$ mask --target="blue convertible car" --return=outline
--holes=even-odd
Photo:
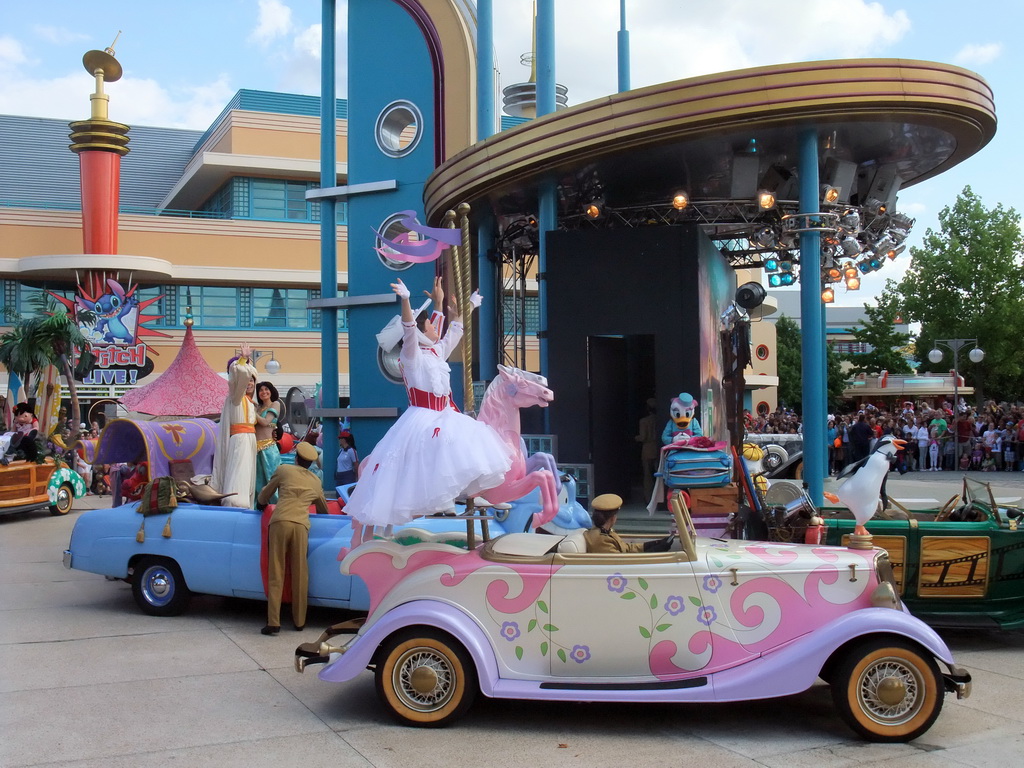
[[[270,512],[181,502],[171,514],[139,515],[138,501],[113,508],[87,511],[78,519],[64,557],[64,566],[131,582],[135,601],[145,613],[163,616],[179,615],[187,606],[192,593],[266,600],[266,527]],[[342,574],[339,565],[351,542],[351,519],[345,514],[311,514],[308,550],[309,576],[309,604],[366,611],[370,604],[368,589],[360,578]],[[479,541],[511,531],[523,531],[540,502],[528,497],[493,515],[466,517],[435,517],[418,519],[396,530],[396,541],[429,541],[466,546],[470,538]],[[564,477],[559,519],[571,528],[589,525],[589,518],[574,498],[575,483]],[[340,495],[347,499],[347,488],[341,488]]]

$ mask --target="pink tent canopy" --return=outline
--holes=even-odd
[[[191,326],[188,326],[178,355],[165,372],[152,382],[126,393],[121,399],[122,405],[130,411],[158,416],[196,417],[220,414],[228,391],[228,382],[209,367],[196,346]]]

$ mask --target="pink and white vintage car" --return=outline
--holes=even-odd
[[[359,575],[370,588],[371,606],[368,618],[330,627],[319,640],[296,649],[296,669],[322,663],[321,680],[347,682],[366,668],[374,670],[379,698],[399,722],[417,726],[443,726],[465,713],[479,691],[488,697],[543,700],[638,702],[723,702],[784,696],[807,690],[820,677],[830,684],[839,714],[859,735],[871,741],[905,742],[924,734],[939,715],[946,691],[969,696],[971,675],[957,666],[941,637],[902,607],[885,550],[697,539],[685,505],[675,496],[670,504],[680,535],[678,551],[626,554],[587,554],[581,531],[564,537],[530,533],[508,533],[469,551],[429,540],[405,545],[384,539],[364,544],[344,556],[342,572]]]

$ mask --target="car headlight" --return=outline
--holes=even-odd
[[[894,574],[887,552],[881,550],[875,558],[875,568],[879,583],[871,595],[871,602],[874,607],[892,608],[898,610],[902,609],[898,586]]]

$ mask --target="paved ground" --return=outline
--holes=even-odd
[[[924,737],[910,745],[875,745],[856,740],[835,715],[826,686],[781,700],[725,705],[631,706],[525,703],[482,700],[453,729],[421,730],[393,726],[377,703],[370,673],[345,685],[322,683],[314,674],[296,675],[290,662],[296,642],[314,639],[320,628],[341,618],[339,612],[313,608],[306,630],[265,637],[258,632],[266,619],[262,602],[197,597],[186,615],[168,620],[145,616],[135,608],[128,585],[61,567],[61,556],[75,521],[94,500],[85,499],[65,518],[30,512],[0,519],[0,766],[51,765],[114,768],[134,766],[362,766],[579,766],[668,765],[813,767],[887,765],[903,768],[1014,765],[1024,747],[1024,632],[944,631],[957,659],[974,677],[974,695],[964,702],[947,697],[942,717]],[[892,496],[948,498],[959,486],[959,473],[918,473],[888,481]],[[1024,494],[1024,473],[978,474],[994,483],[997,497]]]

